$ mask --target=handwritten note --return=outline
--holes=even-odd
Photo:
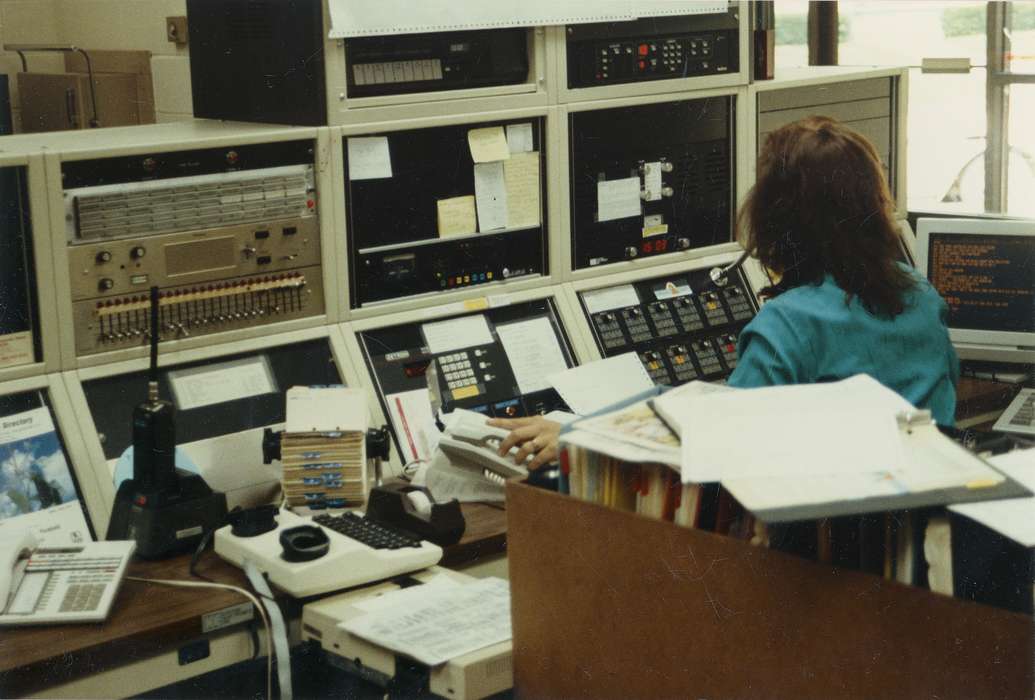
[[[540,187],[540,160],[538,151],[515,154],[503,164],[506,191],[507,215],[507,227],[512,228],[533,227],[541,224]]]
[[[437,204],[438,218],[438,233],[440,237],[469,234],[477,232],[477,218],[475,206],[475,197],[470,195],[439,200]]]
[[[548,317],[538,317],[533,319],[496,326],[496,330],[505,351],[516,381],[522,394],[543,390],[550,387],[547,376],[567,369],[568,365],[552,324]]]
[[[492,231],[506,228],[508,215],[507,194],[504,179],[504,162],[474,164],[474,175],[478,222],[480,231]]]
[[[510,158],[510,151],[503,126],[471,129],[468,133],[468,141],[473,161],[477,163],[483,163],[504,160]]]
[[[644,165],[644,189],[646,193],[646,201],[659,201],[662,197],[662,166],[660,162],[649,162]]]
[[[606,181],[599,181],[597,187],[598,201],[597,220],[601,222],[639,216],[641,215],[640,180],[637,176],[618,180]]]
[[[534,151],[534,144],[532,124],[528,123],[518,124],[507,125],[506,130],[507,143],[511,154]]]
[[[382,136],[375,137],[352,137],[347,139],[347,145],[349,164],[349,178],[354,181],[361,180],[391,178],[393,174],[392,169],[388,139]]]

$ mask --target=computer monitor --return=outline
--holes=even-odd
[[[917,252],[918,266],[946,301],[949,307],[948,324],[951,338],[961,358],[1009,362],[1035,362],[1035,221],[923,218],[918,220]]]

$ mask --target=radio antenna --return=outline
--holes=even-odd
[[[159,334],[159,286],[151,286],[150,291],[150,357],[149,384],[148,388],[149,400],[154,401],[158,399],[158,371],[157,367]]]

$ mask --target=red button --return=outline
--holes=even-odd
[[[638,48],[638,54],[641,56],[647,56],[649,48],[647,44],[641,44]]]
[[[136,496],[135,500],[135,504],[139,506],[145,506],[147,503],[147,497],[142,494]]]
[[[640,60],[638,63],[639,70],[643,71],[646,70],[647,64],[645,60]]]

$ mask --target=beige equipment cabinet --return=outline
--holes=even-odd
[[[563,160],[557,166],[558,176],[554,183],[558,190],[554,197],[564,204],[556,228],[560,251],[559,263],[564,269],[565,281],[576,281],[598,277],[608,277],[633,271],[638,271],[680,261],[692,261],[699,258],[740,250],[740,246],[731,238],[728,242],[649,256],[611,262],[594,267],[575,269],[575,255],[572,228],[572,169],[571,116],[586,111],[612,109],[716,97],[727,97],[731,100],[732,120],[730,134],[734,142],[731,147],[730,178],[730,217],[734,219],[738,193],[746,190],[749,185],[747,143],[750,121],[744,118],[748,87],[688,91],[574,103],[560,106],[557,121],[562,124],[556,139],[559,143],[557,149]],[[641,127],[647,131],[655,127],[645,122]]]
[[[556,72],[556,52],[549,44],[548,29],[544,27],[527,28],[527,39],[529,70],[525,81],[516,84],[451,90],[432,90],[394,95],[359,97],[349,96],[347,76],[353,67],[347,52],[347,39],[327,39],[324,47],[327,112],[327,123],[331,125],[386,122],[401,119],[430,118],[486,111],[525,109],[545,106],[556,102],[554,79]],[[331,29],[330,4],[348,0],[327,0],[324,5],[324,26]]]
[[[553,62],[556,67],[556,76],[553,80],[556,90],[558,102],[562,104],[602,99],[611,99],[673,93],[694,90],[707,90],[725,87],[746,86],[749,82],[750,73],[749,64],[751,35],[748,9],[749,3],[744,0],[729,0],[729,8],[738,18],[738,71],[693,77],[630,82],[604,86],[569,88],[568,71],[568,48],[565,25],[548,28],[551,50],[557,55]]]
[[[907,211],[906,186],[908,79],[908,68],[889,68],[825,66],[777,70],[775,79],[752,83],[748,89],[748,109],[752,119],[746,150],[750,155],[750,183],[754,181],[757,155],[769,133],[779,127],[807,116],[820,115],[839,119],[871,140],[876,147],[888,176],[899,217],[904,218]]]
[[[340,320],[337,289],[341,275],[334,256],[339,227],[335,223],[329,130],[193,120],[185,122],[55,134],[48,137],[46,161],[50,232],[53,251],[62,366],[67,369],[141,357],[148,353],[141,306],[138,319],[124,303],[131,298],[142,299],[152,283],[177,293],[170,316],[187,313],[185,327],[162,333],[165,352],[316,326]],[[67,167],[94,172],[79,165],[86,160],[108,166],[116,158],[139,179],[65,191]],[[215,168],[216,174],[152,179],[147,174],[173,161],[191,169],[201,158],[222,159],[230,166]],[[247,300],[269,288],[300,284],[297,304],[277,302],[279,308],[248,308]],[[305,166],[281,167],[280,149],[307,150],[302,162],[313,164],[307,176],[294,171]],[[96,207],[91,238],[78,238],[85,205]],[[265,149],[242,168],[232,167],[242,157],[236,149]],[[267,204],[279,186],[297,206]],[[314,187],[306,215],[298,214],[306,199],[298,194],[297,187]],[[104,331],[135,335],[132,340],[105,341]],[[117,215],[122,227],[117,230],[97,217]],[[244,215],[225,212],[221,223],[216,209],[239,207]],[[98,314],[123,314],[109,317],[104,327]],[[188,206],[200,199],[204,191],[206,205]],[[284,186],[267,184],[275,178],[283,178]],[[263,206],[261,217],[248,211]],[[308,184],[291,184],[303,176]],[[249,174],[262,171],[264,180]]]
[[[566,177],[561,143],[564,124],[557,107],[522,108],[366,124],[349,125],[332,130],[334,201],[340,231],[345,229],[345,236],[337,235],[335,253],[341,273],[338,304],[343,314],[352,319],[374,318],[403,311],[432,307],[448,307],[461,300],[498,297],[557,284],[566,277],[566,265],[562,240],[567,207],[560,195],[560,180]],[[351,297],[348,263],[362,265],[364,252],[392,252],[398,255],[445,255],[459,244],[477,242],[481,237],[510,235],[523,229],[475,233],[463,236],[440,236],[389,246],[360,247],[356,231],[351,228],[350,203],[345,195],[350,177],[344,162],[349,139],[358,137],[391,136],[396,132],[470,125],[472,129],[527,120],[542,119],[543,128],[540,137],[540,182],[546,186],[540,189],[540,216],[545,264],[544,273],[508,277],[497,273],[491,281],[359,304],[359,300]],[[392,169],[406,169],[411,166],[392,152]],[[434,235],[438,221],[432,218],[419,223]],[[486,259],[487,265],[507,265],[507,260]],[[443,171],[457,167],[452,159],[442,165]],[[475,195],[474,189],[462,194]],[[462,156],[470,161],[469,152]]]
[[[24,331],[0,336],[0,381],[40,374],[57,370],[59,366],[58,327],[56,316],[55,275],[52,263],[51,240],[48,234],[48,205],[44,161],[34,137],[7,136],[3,140],[3,145],[0,149],[0,171],[16,171],[11,175],[17,179],[17,187],[4,193],[4,206],[21,214],[25,225],[26,255],[23,262],[30,279],[35,278],[35,288],[28,290],[30,323],[37,327]],[[13,247],[6,247],[5,256],[18,254]],[[5,236],[14,236],[14,231],[6,231]],[[13,262],[9,257],[5,268]],[[38,342],[34,331],[38,331]]]

